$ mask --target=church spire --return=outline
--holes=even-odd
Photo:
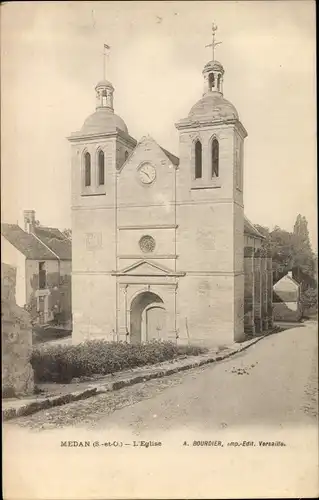
[[[215,39],[216,32],[218,27],[214,22],[212,25],[212,42],[204,47],[211,47],[212,51],[212,60],[208,62],[205,66],[203,71],[204,79],[204,95],[211,92],[216,92],[223,93],[223,80],[224,70],[222,64],[215,59],[215,47],[223,42],[216,42]]]

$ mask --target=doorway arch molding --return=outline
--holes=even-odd
[[[132,305],[134,305],[134,301],[139,296],[146,292],[158,297],[159,299],[156,303],[164,308],[166,312],[166,336],[167,340],[176,340],[176,298],[177,284],[170,282],[171,283],[155,284],[131,284],[127,283],[125,294],[126,294],[125,328],[130,333],[131,325]],[[145,306],[146,307],[150,306],[151,302]],[[130,334],[128,339],[130,341]]]

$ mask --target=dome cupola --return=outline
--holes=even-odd
[[[204,86],[202,98],[193,105],[188,115],[188,117],[182,120],[177,125],[179,129],[188,123],[208,123],[235,120],[239,120],[238,113],[234,105],[223,96],[223,90],[224,68],[222,64],[215,59],[215,48],[222,42],[215,42],[215,35],[218,27],[213,23],[212,28],[212,43],[205,46],[212,48],[212,59],[205,64],[202,72],[204,79]]]
[[[95,87],[96,95],[96,111],[86,119],[81,129],[81,135],[88,135],[101,133],[114,132],[118,129],[128,134],[128,130],[126,125],[122,118],[114,113],[113,100],[114,88],[111,82],[107,80],[100,80]]]
[[[96,111],[86,119],[80,131],[75,134],[81,136],[88,136],[97,134],[112,133],[119,131],[123,132],[128,135],[128,129],[123,119],[114,112],[114,88],[111,82],[105,78],[106,74],[106,61],[108,58],[108,51],[111,47],[104,45],[103,63],[104,65],[103,74],[104,78],[97,83],[95,87],[96,99]]]

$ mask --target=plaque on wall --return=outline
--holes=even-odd
[[[86,233],[86,248],[90,250],[94,250],[97,249],[102,248],[102,235],[99,231],[98,233]]]

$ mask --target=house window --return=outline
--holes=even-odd
[[[85,185],[86,187],[91,186],[91,157],[90,153],[86,152],[84,156],[85,178]]]
[[[215,137],[212,142],[212,177],[219,177],[219,143],[217,139]]]
[[[195,179],[203,178],[202,177],[202,145],[200,141],[198,139],[195,144]]]
[[[45,262],[39,262],[39,289],[45,289],[46,287],[46,275]]]
[[[100,150],[98,154],[98,181],[99,185],[104,185],[105,183],[105,167],[104,156],[104,152]]]
[[[125,161],[126,161],[129,155],[128,151],[125,151],[125,156],[124,154]]]

